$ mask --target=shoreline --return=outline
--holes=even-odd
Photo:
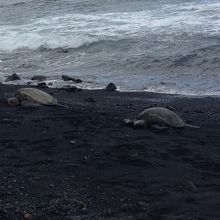
[[[40,81],[33,83],[33,82],[29,80],[23,84],[16,84],[18,83],[12,84],[14,83],[1,82],[0,86],[1,85],[9,86],[28,87],[38,87],[37,85],[41,83],[47,83],[45,84],[48,88],[49,89],[61,89],[69,86],[78,87],[76,88],[81,89],[84,91],[96,91],[105,90],[105,87],[90,87],[86,88],[78,85],[79,84],[71,84],[73,83],[65,84],[63,81],[63,86],[61,83],[60,86],[61,87],[51,86],[47,84],[55,81]],[[128,90],[117,88],[116,92],[127,93],[148,93],[166,95],[172,95],[184,97],[195,98],[199,98],[214,97],[220,98],[220,94],[197,94],[187,93],[189,94],[183,93],[173,93],[165,92],[147,91],[146,89],[142,90]],[[28,82],[32,82],[31,84],[27,84]],[[86,81],[85,83],[87,83]],[[107,87],[107,84],[106,85]]]
[[[104,90],[84,90],[75,92],[48,88],[42,90],[51,94],[63,104],[68,105],[68,108],[55,107],[9,107],[5,102],[6,98],[11,97],[18,88],[28,86],[0,85],[1,96],[0,101],[1,108],[0,119],[2,125],[0,133],[0,150],[1,154],[0,171],[1,175],[0,184],[0,218],[5,220],[28,219],[26,214],[37,220],[68,220],[72,219],[83,220],[110,220],[145,219],[149,220],[192,219],[203,219],[208,220],[219,219],[220,215],[219,207],[220,191],[219,163],[220,129],[220,106],[219,97],[210,97],[192,98],[166,94],[142,92],[112,92]],[[181,129],[168,129],[163,131],[152,129],[135,129],[126,126],[121,122],[125,118],[133,118],[144,109],[154,105],[166,107],[171,106],[188,123],[201,126],[200,129],[185,128]]]

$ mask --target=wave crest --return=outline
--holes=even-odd
[[[91,44],[99,41],[99,39],[98,38],[83,36],[74,37],[72,36],[58,36],[51,34],[53,35],[45,35],[47,36],[31,33],[26,33],[17,35],[13,36],[1,37],[0,44],[0,50],[6,52],[11,52],[15,50],[22,49],[28,49],[35,50],[39,48],[55,49],[58,48],[78,48],[83,46],[87,46]]]
[[[215,37],[219,36],[220,26],[220,16],[219,18],[220,3],[216,2],[213,4],[209,3],[203,4],[187,3],[179,5],[170,4],[155,10],[149,10],[130,12],[120,12],[96,14],[68,14],[31,19],[29,23],[18,25],[7,25],[0,22],[0,51],[11,51],[23,48],[36,49],[43,46],[53,49],[62,47],[67,48],[77,48],[95,42],[102,40],[116,40],[132,38],[137,39],[141,38],[150,44],[157,41],[171,46],[174,42],[181,44],[192,39],[195,41],[201,36],[205,38]]]

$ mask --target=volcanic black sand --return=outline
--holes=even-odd
[[[212,97],[194,98],[180,96],[148,93],[127,93],[103,91],[86,91],[70,92],[58,89],[43,89],[50,93],[69,108],[55,107],[8,107],[4,100],[12,95],[20,87],[1,85],[0,90],[1,107],[0,116],[0,219],[5,220],[35,219],[40,220],[103,220],[134,220],[138,219],[149,220],[189,220],[220,220],[220,99]],[[181,117],[189,123],[202,126],[199,130],[190,128],[161,130],[147,129],[136,129],[126,126],[122,123],[122,118],[132,118],[145,108],[153,105],[162,106],[172,106]]]

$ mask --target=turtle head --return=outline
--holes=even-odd
[[[129,119],[123,119],[123,123],[129,126],[133,126],[134,122],[133,120]]]
[[[135,120],[133,124],[134,127],[137,128],[143,128],[148,127],[148,125],[146,121],[144,120]]]
[[[11,106],[18,106],[19,104],[19,102],[17,98],[15,97],[10,97],[12,98],[8,98],[7,101],[8,105]]]

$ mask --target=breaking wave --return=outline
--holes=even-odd
[[[184,2],[180,0],[139,1],[108,1],[102,8],[99,3],[103,0],[89,1],[77,1],[65,0],[66,5],[60,1],[50,1],[12,0],[8,3],[1,1],[5,4],[0,9],[0,69],[1,75],[9,74],[14,71],[20,72],[28,80],[31,74],[44,74],[56,81],[63,73],[76,75],[87,80],[88,76],[92,76],[99,85],[103,86],[110,81],[114,82],[123,90],[134,90],[190,94],[211,94],[220,95],[219,85],[220,79],[220,0],[196,0]],[[1,12],[6,12],[3,16]],[[138,8],[139,3],[142,7]]]
[[[28,49],[35,50],[39,48],[53,49],[60,48],[78,48],[82,46],[86,46],[91,44],[92,43],[99,41],[99,40],[100,39],[91,37],[83,36],[79,37],[69,36],[58,36],[54,34],[46,35],[34,33],[21,33],[19,34],[11,33],[6,37],[0,37],[0,50],[6,52],[11,52],[15,50],[24,49]]]
[[[178,7],[172,4],[167,4],[157,10],[149,10],[130,12],[120,12],[96,14],[68,14],[36,18],[31,19],[29,23],[17,25],[11,25],[0,22],[0,51],[11,51],[19,49],[26,48],[34,50],[42,46],[54,49],[62,47],[71,48],[77,48],[95,42],[102,40],[109,40],[128,39],[133,38],[138,40],[145,38],[149,43],[149,45],[160,41],[168,47],[174,43],[179,43],[182,41],[192,40],[193,37],[198,38],[201,34],[203,38],[205,37],[215,37],[219,36],[220,28],[220,2],[214,2],[205,4],[185,3]]]

